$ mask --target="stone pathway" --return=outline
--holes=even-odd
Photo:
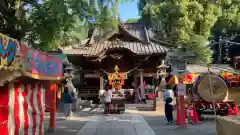
[[[91,121],[88,121],[78,133],[77,135],[123,135],[155,135],[154,131],[151,128],[148,124],[143,118],[143,117],[137,114],[131,114],[125,113],[121,115],[114,114],[109,116],[103,116],[99,115],[95,116],[92,116]]]
[[[163,135],[216,135],[215,122],[213,121],[206,121],[201,124],[195,125],[189,125],[188,129],[183,129],[176,125],[169,125],[165,124],[165,119],[164,115],[163,110],[154,111],[140,111],[139,108],[145,108],[140,105],[136,107],[133,105],[127,105],[129,106],[125,113],[120,115],[116,114],[112,114],[109,116],[105,116],[102,114],[103,110],[102,107],[97,108],[93,109],[89,108],[86,108],[77,113],[74,114],[71,120],[64,120],[61,113],[57,115],[57,124],[56,131],[52,133],[48,133],[45,135]],[[46,114],[45,120],[48,122],[48,117]]]

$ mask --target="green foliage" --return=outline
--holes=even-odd
[[[234,31],[239,30],[240,21],[239,2],[238,0],[218,0],[214,1],[198,0],[164,0],[160,1],[152,0],[139,0],[139,7],[141,18],[141,20],[150,24],[150,27],[152,27],[155,33],[157,38],[161,40],[170,41],[176,44],[180,47],[188,51],[192,52],[196,55],[195,59],[206,62],[210,62],[210,57],[212,56],[212,52],[208,46],[206,45],[207,41],[211,38],[213,34],[220,35],[224,33],[229,33],[230,31]]]
[[[131,23],[138,22],[139,19],[137,18],[130,18],[125,22]]]
[[[217,3],[219,5],[221,13],[221,15],[218,19],[215,25],[212,30],[213,34],[213,38],[218,41],[218,40],[220,36],[225,37],[231,37],[231,36],[236,34],[240,34],[240,1],[238,0],[218,0]]]
[[[89,29],[99,27],[103,32],[113,27],[116,31],[118,22],[116,17],[118,13],[117,12],[117,2],[125,2],[128,0],[111,1],[113,0],[5,0],[0,3],[0,32],[1,32],[19,40],[24,39],[28,41],[31,45],[37,48],[44,50],[50,50],[55,49],[60,46],[65,45],[76,43],[80,40],[86,38]]]
[[[26,17],[25,16],[27,11],[23,8],[23,7],[27,5],[26,3],[30,3],[35,4],[37,3],[37,0],[2,0],[0,3],[0,32],[20,40],[30,28],[29,25],[30,25]]]

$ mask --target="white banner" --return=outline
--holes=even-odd
[[[185,94],[186,88],[186,84],[179,83],[177,86],[178,90],[177,88],[178,92],[178,96],[184,96]]]

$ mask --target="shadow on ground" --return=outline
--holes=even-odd
[[[58,111],[56,114],[56,127],[54,132],[49,132],[48,129],[49,125],[49,121],[50,117],[48,112],[47,114],[46,112],[44,122],[45,131],[45,135],[75,135],[81,130],[84,125],[89,119],[92,115],[97,114],[101,111],[95,111],[98,109],[94,108],[84,108],[78,111],[79,112],[74,112],[71,119],[70,120],[66,120],[62,111],[58,110]]]
[[[157,135],[216,135],[216,127],[214,118],[211,116],[206,116],[206,120],[196,125],[188,124],[188,127],[185,129],[175,124],[170,125],[166,124],[165,115],[164,117],[163,111],[140,111],[139,113],[138,109],[136,110],[128,110],[128,113],[139,114],[140,114],[154,131],[156,134]]]

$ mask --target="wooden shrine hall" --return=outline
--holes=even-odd
[[[104,85],[107,80],[107,75],[103,72],[113,72],[116,65],[119,67],[119,72],[126,72],[132,70],[133,71],[129,73],[127,78],[124,83],[123,89],[128,89],[133,88],[133,82],[136,82],[135,88],[145,81],[153,83],[156,76],[156,67],[160,64],[162,59],[165,59],[166,53],[169,50],[165,47],[152,41],[149,36],[147,30],[145,26],[139,23],[123,23],[119,22],[118,28],[117,32],[112,30],[103,36],[99,30],[100,29],[94,29],[89,32],[89,36],[85,44],[77,44],[71,45],[61,48],[61,49],[67,56],[70,62],[79,70],[75,73],[76,77],[75,81],[73,80],[74,85],[78,90],[80,98],[88,98],[86,99],[97,98],[99,90],[104,89]],[[133,70],[132,69],[136,68],[138,70]]]

